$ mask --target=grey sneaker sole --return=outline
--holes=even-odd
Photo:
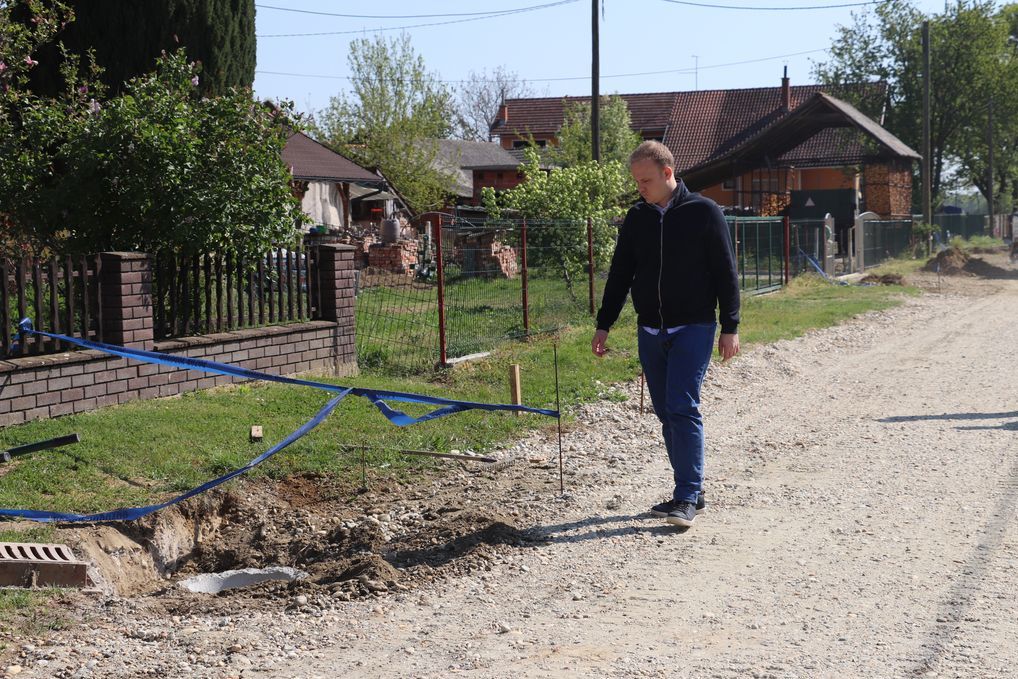
[[[685,527],[691,527],[695,520],[689,520],[679,517],[667,516],[665,520],[668,524],[680,526]]]
[[[668,513],[658,511],[651,509],[650,512],[652,515],[660,518],[664,518],[668,516]],[[706,511],[706,507],[696,509],[696,513],[700,514]]]

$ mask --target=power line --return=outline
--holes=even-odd
[[[502,10],[482,15],[446,21],[390,27],[367,28],[355,30],[303,33],[273,34],[256,35],[257,38],[303,37],[346,35],[392,31],[401,31],[406,29],[439,26],[469,22],[501,17],[541,10],[574,3],[579,0],[560,0],[556,2],[515,9]]]
[[[816,49],[733,62],[702,66],[698,66],[698,70],[713,69],[749,64],[821,52],[827,52],[829,48]],[[256,70],[256,74],[311,78],[346,80],[354,81],[359,79],[352,76],[314,74]],[[599,78],[620,78],[672,74],[687,74],[694,73],[696,69],[685,68],[656,71],[603,75]],[[581,76],[538,78],[526,78],[521,80],[529,83],[586,80],[591,76]],[[434,81],[449,84],[458,84],[470,82],[497,82],[490,79],[475,79],[471,80],[438,80]]]
[[[305,14],[346,18],[379,19],[412,19],[480,16],[505,13],[503,12],[521,11],[546,7],[552,5],[542,5],[503,10],[492,10],[481,12],[472,12],[425,14],[391,15],[348,14],[316,11],[268,5],[256,4],[257,8]]]
[[[705,8],[736,10],[759,11],[792,11],[815,10],[845,8],[858,7],[879,4],[881,0],[871,0],[864,2],[844,3],[840,4],[828,5],[794,6],[783,7],[769,6],[738,6],[687,1],[683,0],[661,0],[664,2],[681,5]]]

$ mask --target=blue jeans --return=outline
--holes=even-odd
[[[703,426],[700,411],[700,391],[713,350],[716,323],[686,325],[670,334],[663,330],[657,336],[638,328],[639,356],[655,412],[662,424],[662,434],[673,471],[674,481],[673,500],[695,502],[703,484],[704,444]]]

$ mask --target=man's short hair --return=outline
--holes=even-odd
[[[629,160],[630,165],[645,160],[650,160],[656,163],[660,168],[669,167],[674,168],[674,157],[670,150],[661,142],[654,140],[648,140],[640,144],[632,153]]]

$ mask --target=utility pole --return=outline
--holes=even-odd
[[[922,207],[924,223],[933,224],[932,205],[931,148],[930,98],[931,78],[930,55],[930,40],[929,21],[925,20],[922,25],[923,71],[923,110],[922,151],[922,171],[921,175],[922,185]]]
[[[592,75],[591,120],[592,142],[592,159],[600,162],[600,109],[599,86],[599,27],[598,8],[599,0],[592,0]]]
[[[995,212],[994,197],[994,142],[993,125],[994,103],[992,95],[989,100],[988,115],[988,187],[987,196],[990,232],[988,235],[992,236],[993,234]]]

